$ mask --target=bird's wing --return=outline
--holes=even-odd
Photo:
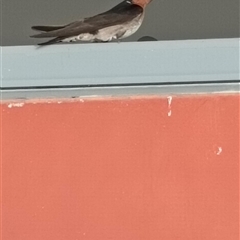
[[[65,38],[69,37],[76,36],[82,33],[96,33],[100,29],[116,25],[120,25],[130,21],[137,17],[143,13],[143,9],[139,5],[130,4],[126,2],[123,2],[108,11],[101,14],[71,23],[67,25],[62,28],[31,36],[36,38],[59,37],[63,37]]]

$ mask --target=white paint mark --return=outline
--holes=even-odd
[[[79,101],[83,103],[84,101],[84,99],[79,99]]]
[[[169,96],[167,97],[168,101],[168,106],[171,107],[172,99],[173,99],[172,96]]]
[[[96,98],[101,96],[99,95],[81,95],[81,98],[79,99],[85,100],[82,98]]]
[[[10,103],[9,105],[8,103],[8,108],[19,107],[23,107],[24,105],[24,103]]]
[[[59,104],[60,104],[63,102],[61,101],[56,102]]]
[[[219,155],[222,153],[222,148],[220,147],[218,147],[218,150],[216,154]]]
[[[171,106],[172,102],[172,98],[173,100],[172,96],[169,96],[167,97],[168,101],[168,116],[169,118],[172,114]]]

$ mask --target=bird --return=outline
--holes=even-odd
[[[114,7],[107,11],[96,15],[91,17],[87,17],[70,23],[66,25],[58,26],[32,26],[33,30],[41,31],[41,33],[36,34],[29,37],[36,38],[52,38],[51,40],[37,44],[41,46],[53,44],[63,42],[74,42],[78,41],[93,42],[108,42],[114,40],[119,40],[130,36],[136,32],[142,24],[144,18],[146,6],[153,0],[125,0],[120,3]]]

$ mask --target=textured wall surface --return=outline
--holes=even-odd
[[[145,35],[149,35],[161,40],[193,39],[214,38],[222,38],[239,37],[239,0],[180,0],[154,0],[149,6],[146,13],[146,17],[143,25],[139,31],[133,36],[125,41],[134,41]],[[30,28],[32,25],[47,24],[59,25],[68,23],[75,20],[102,12],[110,8],[122,0],[66,0],[50,0],[46,1],[40,0],[20,0],[1,0],[2,5],[1,18],[1,45],[32,45],[37,43],[37,41],[28,37],[34,33]]]
[[[158,239],[171,240],[227,240],[238,240],[239,192],[239,95],[212,94],[214,95],[204,95],[168,96],[114,99],[74,100],[10,101],[1,104],[2,124],[2,177],[2,232],[4,240],[53,240],[79,239],[154,240]]]

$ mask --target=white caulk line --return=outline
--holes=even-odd
[[[169,109],[168,113],[168,117],[170,117],[172,113],[171,107],[172,99],[173,99],[172,96],[169,96],[167,97],[168,101],[168,109]]]

